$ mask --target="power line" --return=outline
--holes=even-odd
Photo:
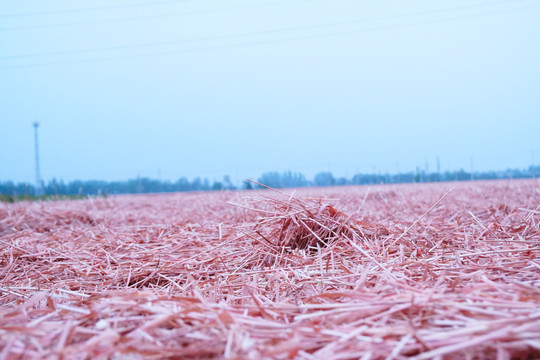
[[[35,16],[49,15],[66,14],[83,12],[92,11],[98,11],[114,9],[141,7],[153,6],[158,5],[173,4],[185,1],[187,0],[162,0],[164,1],[143,2],[131,4],[117,5],[104,6],[87,8],[83,8],[60,10],[48,11],[29,13],[20,13],[4,14],[0,14],[0,18],[20,17]]]
[[[445,12],[459,10],[479,6],[484,6],[488,3],[482,3],[480,4],[418,12],[414,12],[403,14],[371,18],[367,18],[349,21],[320,24],[298,27],[250,32],[246,33],[241,33],[213,36],[209,36],[178,40],[127,45],[121,45],[115,46],[52,52],[48,52],[1,56],[0,59],[7,59],[24,58],[44,56],[67,55],[105,51],[133,49],[181,44],[186,43],[229,39],[241,37],[250,37],[260,35],[266,35],[287,32],[308,30],[347,25],[352,25],[367,22],[408,17],[412,16]],[[489,4],[507,3],[507,1],[494,1]]]
[[[73,26],[93,24],[115,23],[141,20],[145,20],[168,17],[174,17],[205,14],[216,13],[231,10],[242,9],[243,7],[236,7],[232,8],[225,8],[209,10],[192,11],[172,13],[131,17],[124,17],[112,19],[95,20],[85,21],[77,21],[53,24],[34,25],[28,26],[10,27],[0,28],[0,31],[25,30],[30,29],[36,29],[51,28],[67,26]],[[252,8],[250,7],[244,7],[247,8]]]
[[[38,130],[39,124],[36,120],[33,124],[34,130],[35,153],[35,174],[36,178],[35,195],[39,196],[43,195],[43,189],[41,177],[40,172],[39,157],[38,136]]]
[[[265,35],[286,32],[306,30],[345,25],[362,22],[365,20],[330,23],[298,27],[292,27],[288,28],[241,33],[222,35],[210,36],[170,41],[146,43],[141,44],[94,48],[86,49],[72,50],[56,52],[40,53],[14,55],[0,56],[0,59],[7,59],[33,57],[59,55],[66,55],[84,53],[102,51],[118,50],[131,49],[169,45],[173,45],[192,42],[233,39],[240,37],[248,37],[260,35]]]
[[[343,31],[325,33],[321,34],[307,35],[262,41],[255,41],[240,43],[198,48],[134,54],[103,57],[58,62],[42,63],[8,66],[0,67],[0,70],[4,69],[23,68],[46,66],[98,62],[130,58],[148,57],[148,56],[180,54],[200,51],[229,48],[272,44],[300,40],[321,38],[334,36],[356,34],[360,33],[391,29],[404,28],[413,26],[433,24],[465,19],[476,18],[488,15],[501,14],[539,8],[540,6],[536,5],[504,10],[487,12],[468,15],[457,16],[441,19],[410,23]],[[156,43],[139,45],[114,47],[88,50],[77,50],[72,52],[56,53],[55,54],[63,54],[89,52],[101,50],[110,50],[148,46],[168,45],[173,43],[190,42],[205,40],[214,40],[249,36],[282,32],[303,30],[333,26],[354,23],[352,22],[339,23],[316,25],[304,27],[271,30],[259,32],[236,34],[202,38],[187,39],[173,42]],[[0,57],[0,59],[5,58],[28,57],[47,55],[54,55],[51,53],[46,54],[34,54],[15,56]]]
[[[264,4],[257,4],[245,6],[228,7],[205,10],[198,10],[163,14],[138,16],[132,17],[122,17],[118,18],[97,20],[81,21],[76,21],[61,23],[12,27],[0,28],[0,31],[25,30],[30,29],[53,28],[57,27],[95,24],[112,23],[145,20],[168,17],[173,17],[199,15],[217,13],[229,11],[249,9],[272,6],[296,3],[310,1],[308,2],[323,1],[321,0],[289,0],[287,1],[275,2]],[[518,1],[528,1],[526,0],[515,0]]]
[[[248,6],[243,6],[231,7],[207,10],[199,10],[183,12],[161,14],[155,15],[149,15],[130,17],[124,17],[109,19],[82,21],[76,21],[52,24],[33,25],[25,26],[8,27],[0,28],[0,31],[6,31],[51,28],[69,26],[74,26],[96,24],[113,23],[155,19],[157,18],[172,17],[208,14],[235,10],[239,10],[255,8],[309,1],[310,2],[319,1],[321,0],[297,0],[291,1],[275,2],[267,4],[259,4]],[[373,19],[376,20],[389,19],[399,17],[420,15],[457,10],[501,4],[513,2],[514,3],[522,1],[532,1],[530,0],[500,0],[496,1],[486,2],[455,7],[437,10],[415,12],[399,15],[380,17]]]

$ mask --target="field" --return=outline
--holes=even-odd
[[[405,359],[540,359],[540,180],[504,181],[319,188],[277,191],[269,190],[117,196],[83,200],[0,204],[0,359]]]

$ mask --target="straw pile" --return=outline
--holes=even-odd
[[[305,189],[294,194],[265,191],[129,196],[120,196],[82,201],[0,204],[0,359],[406,359],[534,359],[540,357],[540,183],[533,180],[445,184]]]

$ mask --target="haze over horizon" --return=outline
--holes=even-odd
[[[32,123],[38,120],[42,179],[123,180],[139,176],[175,180],[182,176],[218,179],[229,174],[235,183],[271,171],[298,171],[310,178],[319,171],[332,171],[334,175],[350,177],[357,173],[414,171],[418,167],[435,172],[439,157],[442,171],[463,169],[480,171],[523,168],[540,163],[540,21],[540,0],[485,1],[382,1],[375,4],[350,0],[217,1],[213,0],[139,1],[127,0],[33,1],[0,3],[0,180],[34,182],[34,137]]]

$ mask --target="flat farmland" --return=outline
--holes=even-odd
[[[0,204],[0,359],[417,359],[540,359],[540,180],[511,180],[501,181],[389,185],[225,192],[124,195],[69,201]]]

